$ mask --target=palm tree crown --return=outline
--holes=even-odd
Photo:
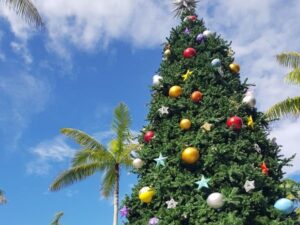
[[[283,53],[276,56],[277,60],[279,64],[293,69],[292,71],[288,73],[285,77],[285,81],[291,84],[294,84],[300,86],[300,54],[296,52],[290,52],[288,53]],[[293,115],[298,117],[300,114],[300,96],[289,98],[285,100],[276,104],[269,109],[266,113],[266,116],[270,119],[276,119],[283,116],[289,115]]]

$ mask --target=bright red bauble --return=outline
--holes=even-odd
[[[195,49],[190,47],[190,48],[185,49],[183,53],[184,58],[191,58],[196,56],[196,50]]]
[[[144,135],[144,141],[148,143],[149,142],[151,141],[154,136],[154,132],[152,131],[147,131]]]
[[[195,22],[197,18],[197,16],[193,15],[192,16],[188,16],[188,19],[193,22]]]
[[[236,131],[237,131],[241,130],[243,125],[243,121],[240,117],[236,116],[234,116],[230,118],[227,121],[227,127],[229,127]]]

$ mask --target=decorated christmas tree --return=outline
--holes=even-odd
[[[175,3],[177,16],[181,17],[181,24],[172,31],[163,51],[163,59],[157,74],[153,77],[152,96],[148,117],[149,124],[145,126],[140,137],[141,150],[134,152],[133,167],[138,176],[138,182],[133,189],[131,196],[126,197],[121,213],[126,217],[125,224],[136,225],[180,225],[184,224],[193,225],[262,225],[298,224],[294,197],[283,183],[283,168],[292,160],[281,157],[279,145],[268,138],[268,123],[263,114],[255,108],[255,98],[249,89],[250,85],[240,80],[240,67],[235,61],[230,44],[215,33],[209,31],[195,13],[196,0],[180,0]]]

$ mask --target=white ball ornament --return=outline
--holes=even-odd
[[[154,75],[153,78],[153,85],[155,86],[159,86],[160,85],[163,78],[159,75]]]
[[[207,38],[211,37],[213,34],[214,33],[209,30],[205,30],[203,33],[203,36]]]
[[[143,167],[144,163],[143,160],[142,160],[138,158],[137,158],[133,160],[132,164],[135,169],[139,169]]]
[[[215,209],[217,209],[222,208],[225,202],[224,201],[224,197],[221,193],[215,192],[217,193],[213,193],[208,196],[207,200],[207,204],[211,207]]]
[[[252,108],[254,108],[256,104],[256,100],[253,94],[254,93],[249,92],[248,91],[242,101],[243,103]]]

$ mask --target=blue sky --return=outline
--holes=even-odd
[[[128,105],[133,118],[132,130],[139,131],[146,122],[147,104],[150,99],[149,87],[161,60],[161,45],[171,28],[178,23],[173,17],[170,0],[133,1],[129,0],[93,1],[87,3],[83,0],[74,1],[62,0],[43,1],[37,0],[35,2],[46,22],[47,30],[37,33],[5,7],[1,7],[0,50],[0,140],[1,147],[0,170],[0,187],[5,190],[10,204],[1,207],[1,223],[12,225],[32,225],[49,224],[55,213],[61,210],[66,212],[61,224],[76,225],[86,224],[91,225],[112,223],[112,201],[101,199],[99,188],[101,173],[87,180],[55,193],[49,193],[48,186],[58,173],[68,167],[72,156],[78,147],[58,133],[61,127],[71,127],[84,130],[106,143],[111,136],[110,125],[114,108],[121,100]],[[242,79],[247,78],[257,85],[253,90],[257,98],[259,110],[264,110],[274,103],[288,96],[299,95],[299,89],[282,84],[282,78],[286,71],[277,65],[273,57],[277,52],[293,50],[299,51],[298,40],[300,29],[296,22],[300,6],[299,1],[294,0],[286,1],[274,0],[241,2],[237,0],[213,1],[204,0],[199,3],[198,15],[204,18],[208,27],[222,35],[227,40],[232,40],[237,62],[241,64]],[[271,136],[276,136],[279,143],[283,145],[283,153],[288,156],[298,151],[300,130],[300,120],[289,118],[273,125]],[[121,194],[130,193],[131,185],[136,182],[135,177],[123,171]],[[297,178],[300,170],[300,157],[296,157],[294,168],[285,169],[289,175]]]

